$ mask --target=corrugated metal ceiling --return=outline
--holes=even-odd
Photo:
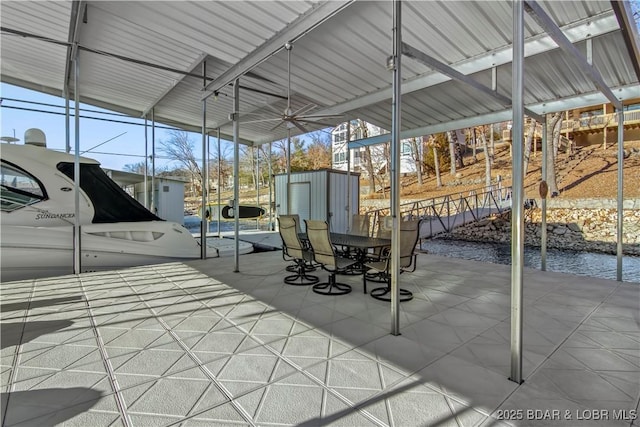
[[[287,52],[273,40],[294,40],[291,56],[291,109],[310,108],[309,113],[338,113],[342,116],[321,119],[324,125],[359,117],[388,130],[391,125],[391,74],[384,65],[391,51],[392,1],[323,2],[309,1],[218,1],[208,2],[88,1],[85,15],[82,6],[77,40],[81,48],[79,89],[82,101],[139,117],[153,109],[157,121],[195,130],[202,128],[203,69],[201,63],[205,58],[208,83],[256,56],[258,65],[240,78],[240,138],[245,142],[263,143],[285,137],[286,125],[274,128],[287,106]],[[404,1],[403,6],[403,39],[406,43],[490,87],[492,66],[496,72],[498,93],[511,96],[511,66],[512,10],[510,1]],[[1,62],[2,81],[58,95],[64,93],[67,44],[73,25],[73,2],[2,1],[2,39]],[[639,96],[637,56],[630,56],[610,1],[546,1],[540,3],[566,35],[585,54],[590,43],[594,66],[611,88],[624,88],[622,97]],[[509,108],[492,98],[408,58],[402,58],[403,93],[402,129],[418,129],[477,116],[488,117]],[[525,15],[525,104],[532,108],[562,108],[564,100],[597,99],[595,87],[531,18]],[[207,99],[207,128],[220,128],[224,137],[233,134],[229,115],[233,109],[232,88],[226,85]],[[325,127],[305,122],[308,130]],[[293,135],[301,132],[293,126]]]

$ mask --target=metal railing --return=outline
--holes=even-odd
[[[618,113],[611,113],[609,114],[597,115],[588,117],[584,117],[568,120],[564,120],[561,127],[561,131],[571,130],[592,129],[597,129],[612,126],[617,126],[618,122]],[[630,111],[623,112],[624,120],[624,124],[632,124],[640,122],[640,110],[634,110]]]
[[[444,232],[449,232],[457,226],[482,219],[496,213],[501,213],[511,208],[511,186],[494,185],[470,191],[468,194],[461,192],[419,201],[404,203],[400,205],[400,214],[403,220],[423,218],[420,233],[420,238],[428,238]],[[381,226],[384,218],[389,215],[389,208],[382,208],[367,212],[372,224],[371,230],[374,236]]]

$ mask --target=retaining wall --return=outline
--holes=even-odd
[[[550,200],[547,209],[547,247],[554,248],[615,254],[617,250],[617,213],[615,200],[595,199],[583,200]],[[511,242],[510,212],[495,217],[457,228],[441,238],[491,242]],[[640,200],[631,200],[623,205],[630,207],[623,210],[623,253],[627,255],[640,256]],[[539,206],[525,210],[525,245],[541,246],[541,210]]]

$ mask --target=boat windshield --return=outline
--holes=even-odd
[[[80,186],[82,190],[92,202],[95,212],[92,223],[135,222],[158,220],[162,220],[147,209],[123,190],[96,164],[80,164]],[[73,180],[74,176],[74,163],[62,162],[57,165],[57,169]]]
[[[9,212],[24,207],[43,200],[47,198],[46,192],[43,186],[39,180],[22,169],[3,160],[1,164],[0,176],[1,194],[0,198],[2,211]]]

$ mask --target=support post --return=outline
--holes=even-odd
[[[68,82],[65,82],[65,152],[69,154],[71,150],[70,139],[70,116],[69,93],[69,89]]]
[[[207,255],[207,243],[208,219],[205,213],[208,208],[208,196],[207,192],[208,178],[208,167],[207,163],[208,157],[206,136],[206,106],[207,98],[202,100],[202,177],[201,188],[202,192],[201,199],[202,210],[201,217],[201,243],[200,247],[201,251],[201,259],[206,259]],[[206,60],[202,62],[203,82],[203,87],[206,87],[207,83],[206,72]]]
[[[157,211],[156,207],[155,192],[155,108],[152,108],[152,128],[151,137],[152,141],[151,146],[152,146],[151,159],[151,200],[150,207],[151,212],[155,214]]]
[[[289,215],[291,214],[290,205],[291,199],[290,195],[291,173],[291,131],[288,127],[287,132],[287,138],[286,161],[287,183],[286,189],[287,188],[287,202],[286,214]]]
[[[218,176],[217,199],[218,204],[217,209],[217,234],[219,239],[221,236],[221,144],[220,127],[217,130],[217,141],[218,163]]]
[[[144,151],[145,153],[144,158],[145,156],[144,167],[144,183],[143,181],[144,189],[144,204],[145,208],[149,209],[149,199],[148,176],[148,131],[147,118],[146,115],[144,120],[145,138],[145,147]]]
[[[234,179],[234,207],[233,205],[234,218],[234,272],[239,272],[239,143],[239,93],[240,79],[235,79],[233,87],[234,100],[233,109],[233,132],[234,154],[234,163],[233,167]]]
[[[274,231],[273,211],[272,208],[272,177],[273,179],[272,170],[272,144],[270,141],[268,145],[269,146],[268,157],[268,163],[269,173],[268,171],[269,179],[268,178],[269,185],[269,231]]]
[[[74,162],[74,222],[73,245],[73,270],[74,274],[80,274],[81,270],[81,241],[80,208],[80,116],[79,73],[80,72],[79,57],[80,53],[76,42],[74,61],[74,116],[75,129]]]
[[[351,197],[352,199],[351,190],[351,163],[349,143],[351,140],[351,123],[349,120],[347,123],[346,145],[347,175],[347,203],[346,207],[347,215],[347,234],[350,233],[352,224],[352,216]]]
[[[616,276],[618,281],[622,281],[622,277],[623,235],[623,215],[624,211],[623,184],[624,151],[624,113],[623,109],[619,109],[617,113],[618,125],[617,133],[618,141],[618,162],[617,173],[618,177],[617,182],[617,242],[616,250],[617,254],[617,272]]]
[[[513,115],[512,142],[513,164],[511,228],[512,259],[511,280],[511,375],[509,379],[519,384],[522,380],[522,362],[523,296],[522,292],[523,284],[524,227],[523,209],[524,197],[523,175],[524,167],[523,157],[524,113],[524,66],[524,5],[522,0],[513,0],[513,30],[512,107]]]
[[[399,317],[399,288],[400,238],[400,223],[401,219],[400,208],[400,135],[401,113],[401,62],[402,42],[401,31],[402,19],[401,15],[402,7],[402,0],[393,0],[393,54],[391,58],[393,62],[392,99],[392,128],[390,178],[391,182],[390,197],[390,211],[393,223],[391,237],[391,334],[400,336]]]
[[[260,152],[259,148],[254,147],[256,152],[256,193],[257,201],[256,205],[260,207]],[[260,217],[259,216],[256,220],[256,229],[259,230]]]

